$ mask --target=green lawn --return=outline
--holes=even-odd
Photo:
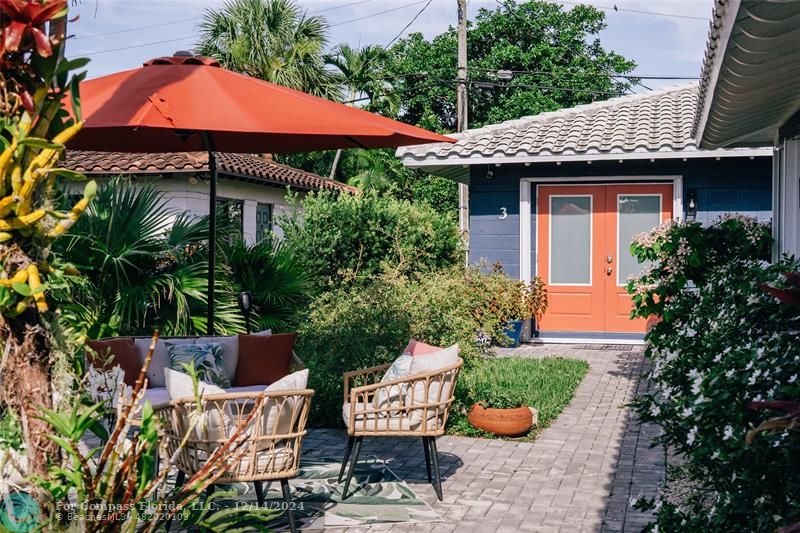
[[[550,425],[573,397],[576,389],[588,371],[589,365],[585,361],[554,357],[540,359],[502,358],[489,359],[464,370],[460,375],[456,393],[456,406],[451,412],[451,422],[448,429],[449,433],[471,436],[496,437],[472,427],[467,420],[466,412],[474,401],[485,397],[493,390],[503,390],[526,399],[529,406],[535,407],[539,412],[539,427],[533,429],[523,440],[534,440],[542,429]]]

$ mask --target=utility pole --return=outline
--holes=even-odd
[[[462,132],[468,128],[468,103],[467,70],[467,0],[457,0],[458,6],[458,30],[457,35],[458,39],[457,54],[457,101],[456,105],[457,121],[457,133]],[[469,256],[469,191],[467,183],[459,183],[458,187],[459,207],[459,229],[465,246],[466,254],[465,262],[468,266]]]

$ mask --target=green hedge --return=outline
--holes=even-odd
[[[502,325],[506,318],[498,314],[491,296],[514,282],[502,274],[481,274],[476,271],[453,268],[416,277],[388,273],[375,277],[370,284],[332,289],[316,298],[299,330],[298,353],[310,370],[310,387],[316,390],[311,424],[329,426],[341,425],[342,372],[390,362],[400,355],[408,340],[413,337],[431,344],[445,347],[458,342],[467,368],[490,354],[490,346],[484,339],[505,340]]]
[[[373,194],[338,194],[323,192],[306,196],[291,216],[279,220],[286,242],[305,270],[317,280],[319,286],[324,287],[329,281],[336,285],[343,279],[362,279],[390,269],[405,272],[426,272],[457,264],[463,257],[457,228],[450,216],[438,213],[429,207]]]
[[[707,227],[696,223],[673,224],[637,238],[632,248],[639,258],[654,261],[641,277],[629,283],[639,317],[656,315],[662,319],[649,331],[647,354],[652,361],[651,390],[634,402],[640,419],[657,424],[663,430],[659,438],[675,456],[665,496],[639,502],[639,508],[655,509],[659,531],[772,531],[796,522],[800,503],[800,440],[797,433],[781,427],[751,435],[752,442],[747,443],[746,434],[767,420],[785,413],[777,410],[756,410],[751,402],[763,400],[795,400],[800,394],[800,344],[796,335],[800,322],[800,308],[783,304],[764,290],[765,284],[778,287],[787,283],[783,272],[799,270],[799,263],[786,259],[771,265],[761,260],[771,245],[768,227],[743,217],[726,217]]]

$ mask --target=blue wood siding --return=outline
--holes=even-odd
[[[470,180],[470,263],[478,265],[483,259],[489,268],[496,262],[500,262],[507,274],[519,278],[519,176],[509,172],[495,172],[495,178],[485,179],[487,169],[483,167],[483,176]],[[505,208],[505,218],[500,217]]]
[[[765,176],[754,179],[750,177],[733,175],[722,178],[714,178],[706,176],[692,175],[684,178],[684,210],[689,191],[693,190],[697,193],[698,209],[696,220],[708,224],[723,214],[734,212],[744,213],[765,221],[770,221],[772,216],[771,203],[771,179]]]
[[[684,202],[690,189],[696,191],[698,200],[698,221],[708,223],[723,213],[739,212],[765,220],[771,219],[771,158],[743,159],[703,160],[639,162],[596,162],[590,166],[585,163],[554,165],[509,165],[491,168],[494,177],[486,179],[488,166],[472,167],[470,182],[470,263],[477,264],[483,259],[490,266],[498,260],[510,275],[519,277],[519,182],[522,177],[608,177],[611,182],[615,176],[643,176],[643,182],[647,176],[683,175]],[[532,253],[531,264],[535,265],[536,241],[536,205],[532,197]],[[507,218],[499,219],[502,207],[507,209]]]

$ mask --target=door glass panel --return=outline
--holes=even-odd
[[[639,233],[648,232],[660,224],[661,220],[661,195],[632,195],[618,195],[618,220],[617,281],[618,285],[625,284],[629,276],[639,274],[649,263],[641,264],[630,254],[630,246],[633,236]]]
[[[591,196],[550,196],[550,226],[551,230],[550,241],[550,283],[559,284],[572,284],[587,285],[591,284],[591,216],[592,200]]]

